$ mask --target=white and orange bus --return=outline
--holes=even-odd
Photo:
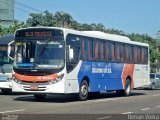
[[[1,37],[0,38],[0,87],[2,94],[10,94],[12,89],[11,84],[12,74],[13,60],[9,59],[7,52],[8,54],[8,45],[12,46],[11,47],[10,51],[11,49],[11,52],[10,53],[13,58],[14,54],[14,46],[15,45],[11,44],[14,39],[14,35],[10,34],[12,35],[5,35]]]
[[[149,84],[149,73],[150,69],[149,60],[149,44],[132,41],[128,38],[123,36],[103,33],[104,32],[92,31],[78,31],[69,29],[53,27],[34,27],[30,28],[21,29],[17,30],[15,34],[15,56],[14,60],[13,73],[12,90],[18,92],[25,92],[34,94],[35,98],[40,99],[44,98],[48,94],[61,93],[65,94],[74,93],[78,93],[79,99],[82,100],[86,100],[89,93],[98,93],[102,91],[115,91],[119,94],[122,94],[126,96],[130,95],[133,88],[141,87]]]

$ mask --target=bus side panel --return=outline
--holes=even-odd
[[[83,77],[87,76],[89,79],[90,92],[102,91],[111,90],[116,90],[123,89],[122,74],[124,66],[125,65],[120,63],[116,63],[98,62],[82,62],[82,64],[78,75],[79,85],[83,79]]]
[[[129,76],[131,80],[131,86],[133,90],[134,86],[134,78],[133,77],[135,65],[133,64],[126,64],[125,63],[122,77],[123,81],[123,89],[126,83],[126,80]]]
[[[134,80],[134,88],[142,87],[149,84],[149,72],[148,65],[140,65],[136,64],[134,70],[133,78]]]
[[[80,60],[76,67],[69,73],[66,74],[65,87],[66,94],[67,93],[78,93],[79,91],[78,75],[78,73],[79,73],[82,62],[81,60]]]

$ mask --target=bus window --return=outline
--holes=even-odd
[[[148,49],[146,48],[144,48],[144,63],[147,64],[148,64]]]
[[[92,55],[93,51],[93,47],[91,39],[90,41],[89,39],[87,44],[88,46],[88,60],[92,60],[92,56],[94,55]]]
[[[123,62],[124,62],[124,49],[123,44],[120,44],[120,61]]]
[[[93,57],[92,52],[93,54],[92,49],[93,49],[92,44],[92,40],[91,40],[88,38],[82,37],[81,48],[81,55],[83,60],[92,60],[92,55]]]
[[[129,49],[129,45],[125,45],[125,49],[124,47],[125,51],[125,62],[128,63],[130,62],[129,57],[130,56],[129,51],[130,53]]]
[[[124,47],[123,49],[123,44],[119,43],[116,43],[116,58],[117,62],[123,62],[124,60],[124,55],[123,51]]]
[[[125,55],[124,59],[126,63],[133,63],[133,58],[132,55],[133,57],[133,53],[132,46],[127,44],[126,44],[124,50]]]
[[[115,46],[116,50],[116,61],[119,62],[120,62],[120,48],[119,44],[116,44],[116,48]]]
[[[108,46],[108,42],[105,42],[105,59],[108,60],[108,53],[109,55],[108,50],[109,52]]]
[[[142,63],[141,60],[141,48],[139,47],[137,47],[137,54],[138,64],[141,63]]]
[[[133,48],[130,44],[129,47],[129,63],[133,63]]]
[[[133,49],[134,49],[134,63],[137,64],[138,62],[138,54],[137,47],[135,45]]]
[[[95,39],[93,43],[94,49],[94,60],[99,60],[100,56],[99,55],[99,42],[96,40]]]
[[[144,55],[146,53],[144,52],[144,48],[141,48],[141,60],[143,65],[145,61]]]
[[[105,53],[104,48],[104,42],[100,41],[99,44],[99,51],[100,55],[98,56],[100,56],[100,60],[103,61],[104,61],[105,56],[104,58],[104,51]]]
[[[115,56],[115,50],[114,43],[113,42],[107,42],[106,45],[108,43],[107,48],[108,46],[108,53],[107,51],[108,55],[107,54],[108,61],[114,62]]]

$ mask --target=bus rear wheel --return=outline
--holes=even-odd
[[[131,85],[131,81],[132,80],[128,79],[127,78],[126,83],[124,91],[124,96],[130,96],[131,94],[131,88],[132,90]]]
[[[82,101],[87,100],[89,92],[89,86],[87,81],[85,80],[83,80],[80,85],[78,97],[80,98],[78,99]]]
[[[34,96],[37,101],[41,101],[45,99],[46,98],[46,94],[34,94]]]
[[[132,80],[128,79],[127,78],[124,90],[117,90],[116,93],[117,95],[122,96],[130,96],[131,94],[131,88],[132,90],[131,85],[131,81]]]

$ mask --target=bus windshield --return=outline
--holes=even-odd
[[[47,40],[45,41],[36,41],[18,42],[16,44],[16,66],[22,68],[27,68],[44,69],[59,69],[64,67],[65,53],[64,45],[64,41]]]
[[[64,43],[62,42],[55,41],[43,42],[37,41],[36,50],[36,63],[38,68],[47,68],[45,67],[50,68],[50,67],[52,68],[59,69],[63,67],[64,67],[64,60],[65,56],[64,52],[65,54],[64,49]]]

